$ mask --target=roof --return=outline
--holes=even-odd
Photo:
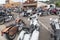
[[[34,6],[38,4],[36,3],[32,3],[34,4],[23,4],[23,6]]]
[[[12,2],[14,3],[5,4],[4,6],[7,8],[11,7],[20,6],[21,3],[19,2]]]

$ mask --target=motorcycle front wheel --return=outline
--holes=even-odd
[[[4,20],[2,20],[1,22],[0,20],[0,25],[4,24]]]
[[[16,34],[12,35],[6,34],[6,38],[9,40],[13,40],[16,36]]]

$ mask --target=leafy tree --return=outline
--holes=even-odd
[[[60,7],[60,1],[56,1],[58,2],[55,2],[55,5],[58,7]]]

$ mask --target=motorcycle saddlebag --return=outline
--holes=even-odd
[[[4,33],[8,33],[8,30],[11,28],[9,27],[7,28],[6,28],[1,31],[1,32],[2,37]]]
[[[9,35],[14,35],[17,31],[18,27],[12,27],[9,31]]]

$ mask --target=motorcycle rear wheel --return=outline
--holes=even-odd
[[[16,34],[12,35],[6,34],[6,38],[9,40],[13,40],[16,36]]]

